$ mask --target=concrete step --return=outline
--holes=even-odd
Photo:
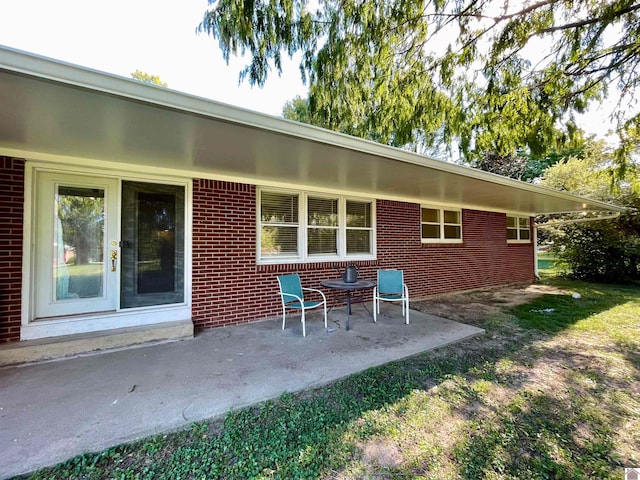
[[[193,323],[189,320],[180,321],[117,329],[107,331],[87,333],[0,344],[0,367],[22,364],[75,356],[82,354],[95,353],[134,346],[175,341],[192,338],[194,334]]]

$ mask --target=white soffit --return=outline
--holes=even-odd
[[[407,200],[489,210],[532,214],[590,210],[624,211],[623,208],[518,181],[470,168],[444,162],[372,142],[166,89],[56,61],[0,46],[0,155],[49,155],[182,170],[195,176],[237,178],[250,183],[279,183],[307,188],[341,190],[381,198],[403,198]]]

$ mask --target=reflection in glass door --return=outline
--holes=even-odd
[[[104,265],[104,228],[105,210],[103,189],[58,185],[55,196],[57,215],[55,229],[56,254],[54,258],[54,272],[56,289],[55,300],[102,297],[104,293],[103,275]]]
[[[120,307],[126,308],[179,303],[184,302],[184,187],[179,186],[123,181],[122,186],[122,213],[121,222],[122,230],[121,253],[122,261]]]
[[[37,176],[37,191],[35,261],[35,319],[115,310],[117,306],[118,276],[116,266],[112,269],[111,255],[118,256],[117,239],[118,180],[60,173],[39,172]]]

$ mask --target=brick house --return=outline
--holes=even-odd
[[[196,330],[269,318],[279,314],[276,274],[299,271],[305,284],[318,286],[321,279],[337,276],[336,271],[352,263],[359,265],[361,277],[374,278],[378,268],[402,268],[413,299],[445,292],[534,280],[536,271],[534,215],[543,213],[591,210],[618,210],[614,206],[429,158],[382,145],[5,48],[0,48],[0,230],[2,285],[0,293],[0,343],[137,329],[178,326],[190,334]],[[245,301],[228,301],[239,294]]]

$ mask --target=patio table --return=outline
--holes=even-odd
[[[322,280],[321,284],[323,287],[335,290],[346,291],[346,297],[347,310],[346,319],[346,329],[347,331],[351,328],[349,322],[351,311],[352,297],[351,299],[352,292],[373,289],[375,282],[367,280],[358,280],[355,282],[345,282],[341,279],[332,279]]]

